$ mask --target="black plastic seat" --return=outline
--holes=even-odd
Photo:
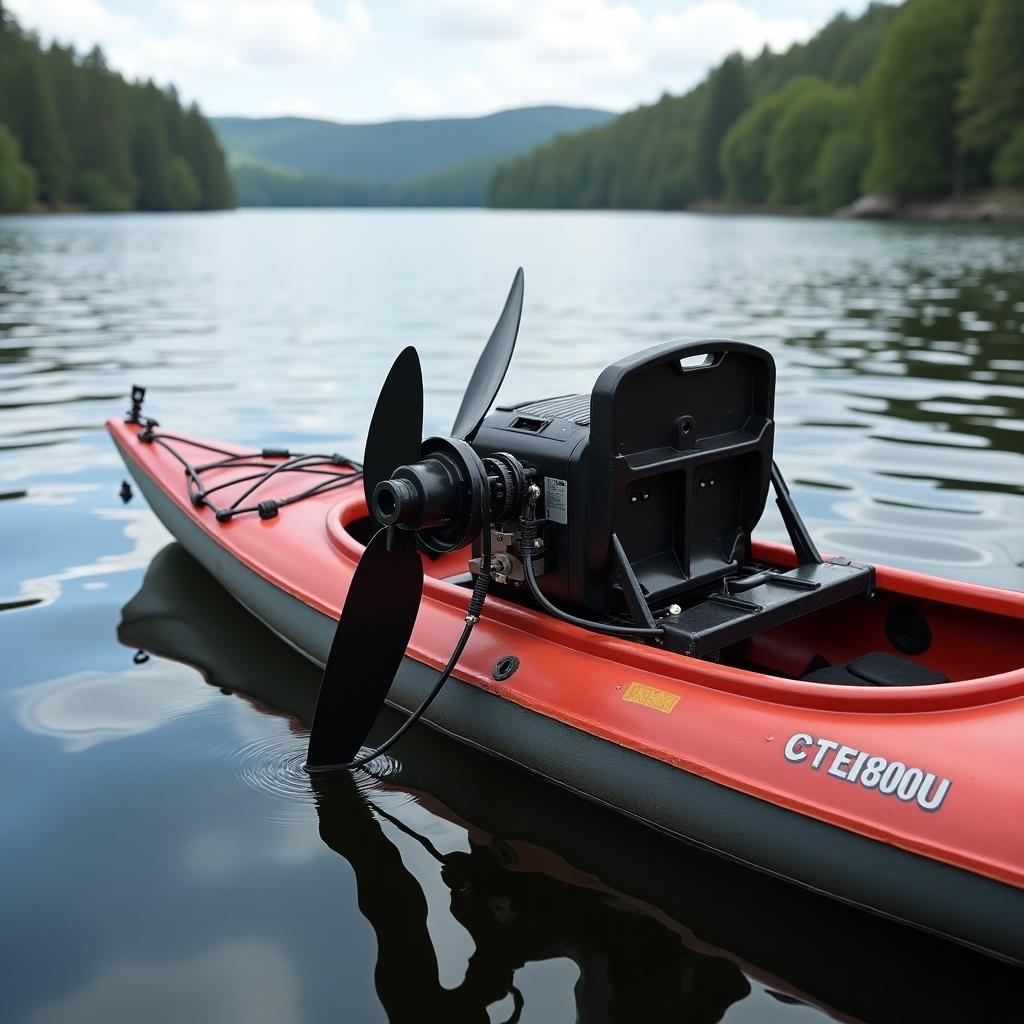
[[[947,683],[951,680],[943,674],[910,660],[886,652],[873,652],[858,657],[844,664],[816,668],[804,674],[801,678],[805,681],[843,685],[870,686],[915,686]]]

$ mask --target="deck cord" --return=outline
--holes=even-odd
[[[195,507],[209,507],[219,522],[227,522],[237,516],[256,513],[263,520],[277,517],[279,509],[316,495],[349,486],[362,478],[362,465],[341,454],[307,454],[293,453],[287,449],[266,447],[258,451],[239,453],[164,431],[157,431],[157,421],[140,417],[142,428],[137,435],[140,442],[159,445],[184,467],[190,501]],[[292,472],[324,477],[320,481],[291,495],[244,503],[271,480]],[[210,462],[194,465],[176,447],[185,444],[223,457]],[[236,476],[211,486],[204,486],[203,474],[218,470],[250,470],[254,472]],[[249,484],[229,505],[219,507],[210,496],[217,492],[240,484]]]
[[[158,425],[155,420],[140,417],[136,420],[142,427],[137,437],[141,442],[159,445],[184,466],[190,499],[195,506],[211,508],[219,522],[225,522],[236,516],[256,512],[262,519],[274,518],[280,508],[323,492],[347,486],[362,478],[362,465],[342,455],[296,454],[284,449],[264,448],[259,452],[239,453],[155,429]],[[490,522],[485,518],[481,534],[482,551],[481,570],[477,577],[468,606],[463,630],[444,668],[428,694],[400,727],[383,743],[373,750],[350,761],[331,766],[332,770],[362,768],[386,752],[420,720],[453,672],[481,615],[492,578]],[[240,504],[276,475],[291,472],[315,473],[329,478],[286,498],[269,499],[247,507]],[[234,478],[211,487],[204,487],[200,475],[213,469],[255,469],[259,472]],[[175,448],[174,444],[185,444],[222,456],[219,460],[196,466],[192,464]],[[251,485],[229,505],[221,509],[208,496],[223,488],[252,481]],[[283,457],[286,461],[273,463],[264,460]],[[342,471],[324,468],[339,467]]]

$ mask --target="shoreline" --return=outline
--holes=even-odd
[[[759,204],[734,204],[703,200],[690,207],[690,212],[749,215],[753,214],[796,217],[814,216],[853,220],[884,220],[941,223],[1024,223],[1024,190],[1000,189],[927,199],[867,194],[848,206],[833,211],[813,214],[799,208]]]
[[[1024,223],[1024,192],[1018,190],[1000,189],[932,199],[902,199],[898,197],[871,195],[862,197],[850,205],[834,212],[833,216],[846,219],[880,219],[949,222]]]
[[[843,208],[829,212],[811,213],[799,208],[761,204],[734,204],[718,201],[704,200],[682,210],[652,210],[645,208],[594,207],[590,208],[525,207],[429,205],[341,205],[239,205],[219,209],[163,211],[139,210],[104,211],[68,204],[55,207],[37,204],[29,210],[7,213],[0,216],[69,215],[91,214],[128,216],[132,214],[221,213],[237,210],[329,210],[333,209],[390,210],[482,210],[534,212],[636,212],[691,213],[740,216],[749,215],[803,218],[829,218],[849,220],[880,220],[941,223],[1024,223],[1024,190],[1004,190],[970,193],[963,196],[931,199],[905,199],[889,196],[868,195]]]

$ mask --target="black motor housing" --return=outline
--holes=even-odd
[[[763,512],[770,483],[774,434],[774,361],[767,351],[739,341],[705,340],[667,343],[616,362],[603,371],[590,395],[570,395],[498,408],[484,421],[472,444],[481,456],[508,451],[536,472],[533,480],[542,489],[536,514],[544,519],[544,561],[539,583],[546,595],[601,614],[621,610],[622,598],[611,550],[611,535],[616,533],[649,603],[656,605],[734,572],[748,556],[750,534]]]

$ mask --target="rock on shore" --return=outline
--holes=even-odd
[[[943,222],[958,221],[1024,222],[1024,196],[1015,192],[987,192],[932,200],[903,200],[893,195],[867,195],[834,212],[837,217],[855,219],[904,219]]]

